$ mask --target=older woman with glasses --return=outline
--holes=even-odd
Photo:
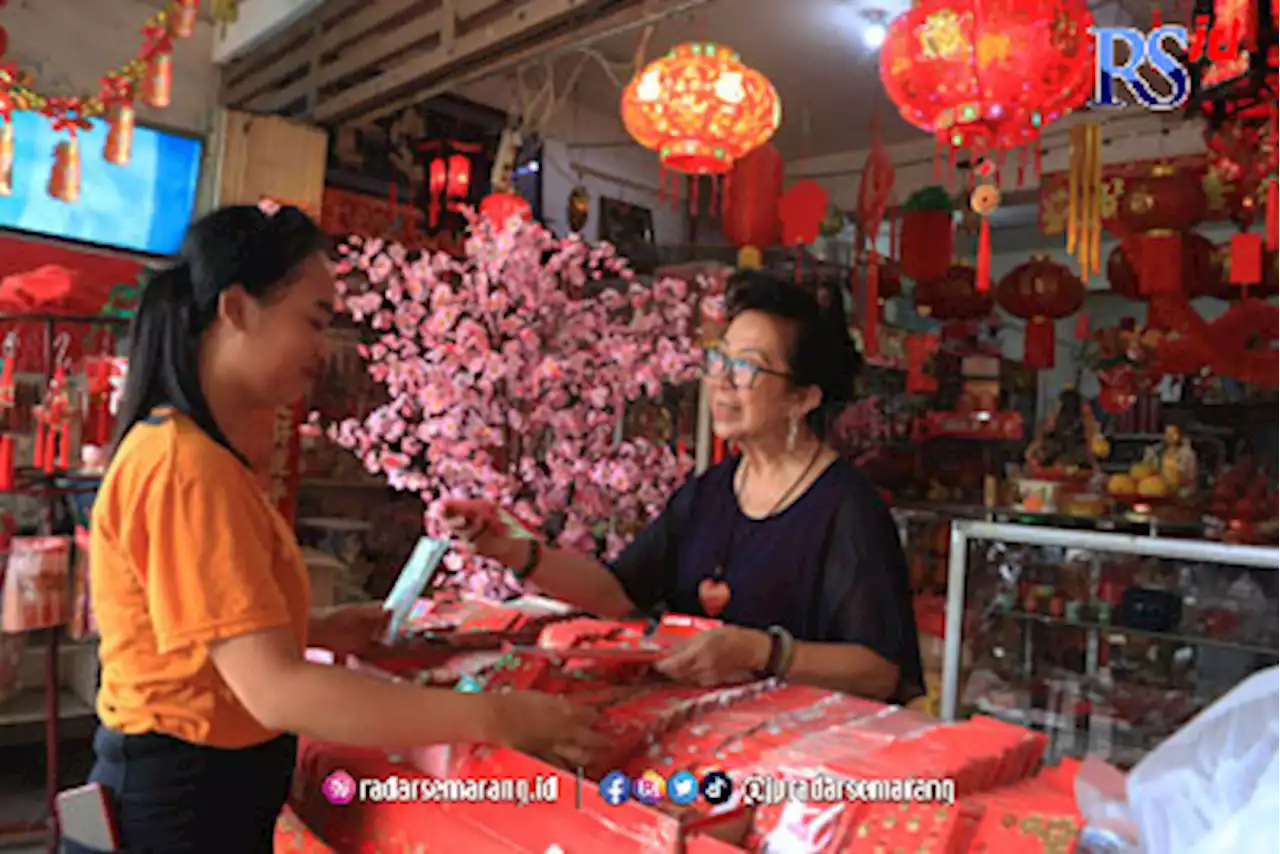
[[[741,452],[688,482],[610,567],[591,558],[511,538],[473,505],[446,506],[459,533],[481,553],[511,566],[549,594],[601,616],[617,617],[660,609],[721,618],[725,627],[697,635],[658,665],[673,678],[712,686],[752,675],[777,677],[903,704],[923,694],[922,673],[905,561],[894,521],[872,485],[824,440],[833,417],[850,401],[859,360],[838,305],[825,308],[809,292],[759,273],[742,275],[731,284],[728,303],[730,321],[718,347],[706,351],[705,376],[715,433]]]

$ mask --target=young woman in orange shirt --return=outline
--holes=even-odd
[[[322,233],[304,213],[287,206],[270,215],[253,206],[220,209],[191,225],[177,265],[157,275],[145,290],[130,339],[130,367],[114,453],[93,508],[90,553],[93,606],[100,627],[102,671],[92,779],[108,790],[122,849],[137,854],[264,854],[271,851],[274,822],[289,793],[297,733],[350,746],[391,747],[453,742],[499,743],[533,751],[558,752],[571,762],[598,743],[590,711],[539,693],[467,694],[387,681],[305,660],[309,644],[353,653],[372,639],[383,618],[376,610],[339,611],[328,621],[312,621],[307,572],[292,531],[264,494],[249,462],[268,414],[302,397],[321,372],[336,293]]]

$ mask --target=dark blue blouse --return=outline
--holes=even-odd
[[[741,513],[733,487],[737,458],[724,461],[684,485],[672,498],[662,513],[632,541],[611,567],[634,603],[643,610],[705,615],[698,589],[704,580],[720,577],[729,585],[730,598],[719,618],[729,623],[763,629],[777,624],[802,641],[861,644],[900,667],[901,677],[893,701],[906,702],[925,693],[906,562],[894,520],[872,484],[850,464],[841,460],[830,465],[798,500],[776,515],[756,521]]]

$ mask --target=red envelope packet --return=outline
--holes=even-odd
[[[932,854],[959,854],[968,850],[967,843],[981,814],[981,808],[959,802],[951,805],[929,804],[867,804],[858,812],[840,851],[858,854],[880,851],[928,852]]]

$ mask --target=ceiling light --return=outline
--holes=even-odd
[[[887,29],[883,24],[877,23],[871,23],[864,28],[862,35],[864,43],[867,47],[874,50],[880,48],[883,44],[887,35]]]

